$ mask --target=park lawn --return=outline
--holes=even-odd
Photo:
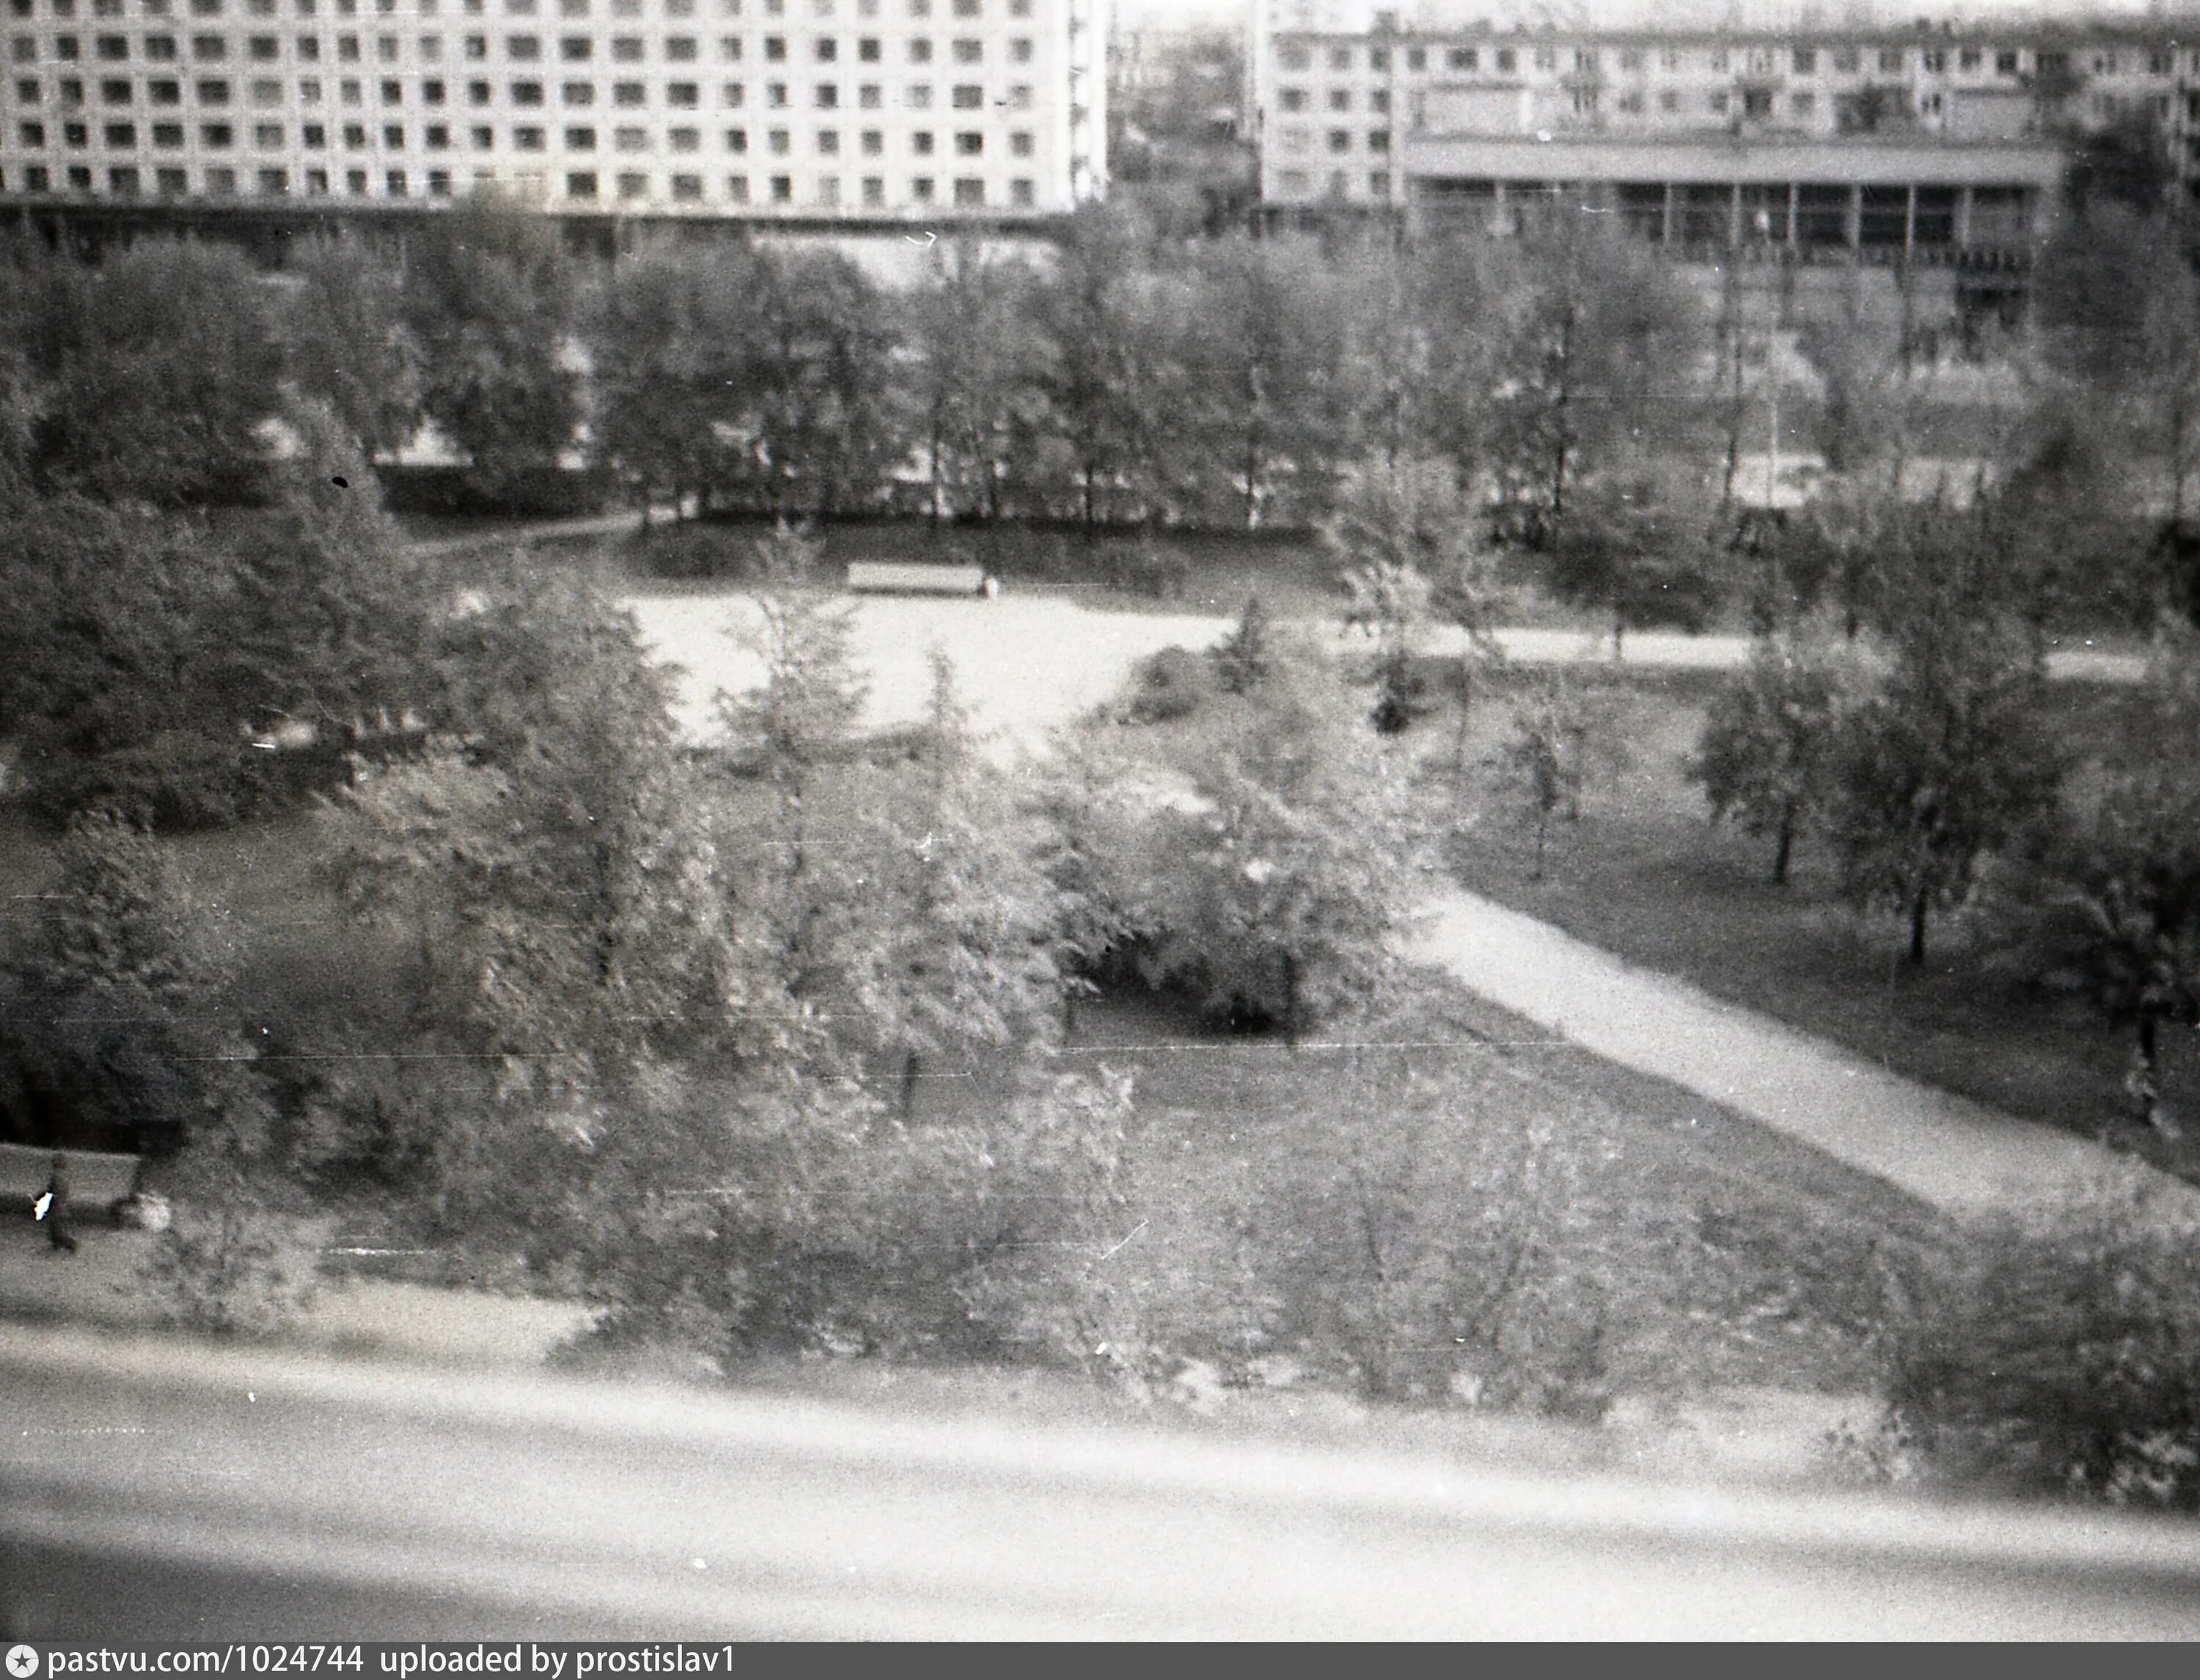
[[[1799,841],[1787,887],[1770,883],[1771,844],[1710,821],[1707,805],[1684,773],[1717,677],[1693,673],[1602,670],[1577,679],[1599,715],[1577,821],[1552,821],[1544,878],[1534,878],[1534,823],[1523,790],[1501,762],[1520,678],[1487,685],[1469,728],[1466,776],[1450,774],[1458,719],[1454,707],[1425,722],[1424,811],[1451,832],[1448,863],[1462,885],[1629,959],[1833,1040],[1906,1074],[2016,1115],[2093,1136],[2108,1126],[2114,1140],[2188,1178],[2200,1178],[2200,1138],[2168,1144],[2120,1122],[2128,1045],[2053,975],[2054,965],[1991,882],[1963,911],[1934,919],[1923,972],[1902,965],[1905,929],[1893,914],[1859,916],[1840,899],[1834,859],[1821,843]],[[2067,682],[2053,689],[2057,728],[2075,752],[2109,751],[2127,729],[2127,694]],[[2200,1131],[2200,1035],[2172,1032],[2164,1039],[2164,1097]]]

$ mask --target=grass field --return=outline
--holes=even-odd
[[[1893,916],[1860,917],[1840,901],[1833,860],[1820,845],[1802,842],[1785,888],[1770,882],[1770,845],[1710,821],[1707,805],[1683,773],[1716,679],[1694,674],[1638,672],[1583,677],[1582,691],[1605,721],[1594,734],[1613,745],[1591,755],[1578,822],[1553,821],[1544,879],[1533,879],[1533,827],[1522,796],[1495,763],[1511,729],[1512,704],[1499,692],[1487,695],[1470,729],[1466,780],[1431,773],[1425,787],[1430,809],[1454,829],[1448,860],[1463,885],[1645,966],[1678,975],[1715,994],[1831,1039],[1901,1072],[2010,1112],[2090,1134],[2117,1123],[2128,1046],[2052,976],[2052,963],[1987,891],[1972,908],[1934,921],[1923,972],[1900,965],[1905,931]],[[2064,683],[2054,689],[2058,728],[2073,744],[2094,749],[2119,737],[2127,695]],[[2200,1126],[2200,1044],[2192,1033],[2164,1035],[2166,1100]],[[2120,1140],[2188,1177],[2200,1176],[2200,1145],[2168,1145],[2121,1127]],[[1454,712],[1426,723],[1431,756],[1448,765],[1457,719]]]

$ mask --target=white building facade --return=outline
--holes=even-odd
[[[1106,0],[0,0],[0,204],[38,207],[421,209],[484,190],[563,216],[729,219],[790,224],[1010,222],[1060,215],[1104,191]]]

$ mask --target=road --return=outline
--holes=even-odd
[[[26,1639],[962,1637],[2191,1637],[2200,1631],[2200,1530],[2115,1513],[1945,1507],[1886,1497],[1783,1497],[1603,1479],[1533,1479],[1458,1460],[1220,1439],[1126,1423],[1113,1428],[886,1411],[877,1405],[327,1363],[231,1345],[102,1340],[84,1331],[11,1325],[0,1354],[9,1414],[0,1441],[0,1636]]]

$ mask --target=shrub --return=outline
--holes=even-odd
[[[1958,1262],[1896,1293],[1889,1332],[1887,1399],[1890,1425],[1907,1433],[1927,1468],[1950,1478],[2129,1504],[2200,1510],[2200,1215],[2133,1180],[2043,1212],[1997,1218],[1973,1232]]]
[[[1191,716],[1214,691],[1215,674],[1207,661],[1179,647],[1169,647],[1150,656],[1136,666],[1127,710],[1132,719],[1143,723],[1169,722]]]

